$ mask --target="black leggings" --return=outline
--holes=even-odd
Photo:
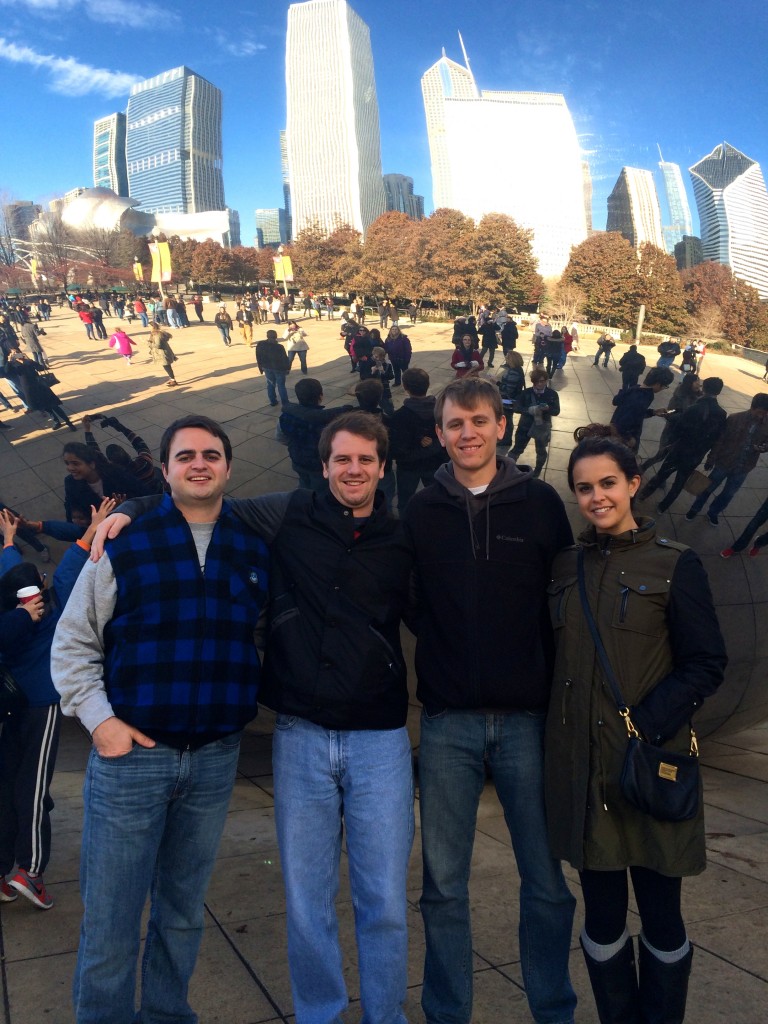
[[[672,951],[682,948],[687,938],[681,911],[681,878],[668,877],[643,867],[630,867],[629,871],[645,937],[650,945],[661,951]],[[599,945],[610,945],[620,938],[625,928],[628,908],[628,880],[626,871],[585,871],[580,872],[585,908],[585,930],[588,937]]]

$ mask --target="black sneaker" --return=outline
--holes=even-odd
[[[697,517],[697,513],[691,510],[689,510],[685,515],[685,521],[692,522]]]
[[[706,517],[711,526],[716,527],[719,525],[719,517],[715,514],[711,512],[707,512]]]

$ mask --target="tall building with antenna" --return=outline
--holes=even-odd
[[[328,233],[344,223],[364,233],[371,222],[386,211],[381,162],[379,117],[369,28],[344,0],[310,0],[289,6],[286,51],[287,124],[286,135],[293,237],[314,224]]]
[[[704,259],[728,265],[737,277],[756,288],[762,301],[768,300],[768,193],[759,164],[724,141],[689,169],[699,214]]]
[[[537,92],[487,91],[478,89],[461,40],[466,65],[462,67],[444,55],[421,77],[432,169],[434,205],[454,208],[477,220],[488,213],[505,213],[533,233],[532,247],[542,276],[559,275],[567,264],[572,247],[588,237],[582,157],[571,115],[563,95]],[[545,140],[551,152],[547,158],[531,159],[527,144],[532,139]],[[493,159],[468,158],[483,139],[493,146]]]
[[[674,253],[676,244],[682,240],[684,236],[693,236],[691,213],[679,164],[664,161],[661,149],[658,145],[660,160],[658,165],[662,173],[669,214],[669,221],[663,228],[664,241],[667,252]]]

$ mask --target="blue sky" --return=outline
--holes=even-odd
[[[681,164],[688,187],[687,168],[724,139],[759,162],[768,176],[768,74],[765,69],[768,35],[765,0],[647,0],[641,5],[589,1],[521,0],[467,5],[456,0],[357,0],[351,5],[370,26],[380,111],[383,171],[409,174],[431,210],[431,176],[419,78],[442,52],[461,62],[457,31],[461,30],[478,85],[482,88],[564,92],[594,178],[593,226],[605,227],[606,198],[624,164],[656,170],[658,142],[666,159]],[[0,0],[0,94],[4,99],[4,127],[0,149],[0,194],[2,198],[44,201],[77,185],[91,186],[92,123],[97,117],[126,107],[129,84],[183,63],[222,89],[224,98],[224,178],[227,203],[240,212],[244,244],[253,243],[253,209],[282,204],[278,133],[285,119],[284,54],[287,3],[236,0],[226,5],[177,0]],[[520,159],[556,158],[556,139],[520,140]],[[494,140],[469,139],[466,159],[488,159]]]

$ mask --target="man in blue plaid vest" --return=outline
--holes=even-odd
[[[61,695],[64,714],[77,717],[92,735],[93,745],[86,774],[80,884],[84,910],[73,991],[77,1024],[123,1024],[197,1020],[186,997],[203,932],[204,899],[226,816],[237,765],[241,730],[256,713],[260,667],[253,634],[266,599],[269,564],[265,542],[234,515],[223,497],[232,458],[230,440],[218,424],[201,415],[175,421],[164,434],[159,454],[169,494],[131,530],[109,544],[100,562],[87,564],[58,627],[52,651],[52,676]],[[142,911],[148,894],[152,903],[143,960],[140,1008],[137,1017],[134,997]]]

